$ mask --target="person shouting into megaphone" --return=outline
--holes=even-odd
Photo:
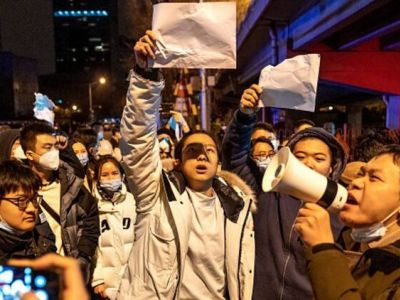
[[[400,153],[400,145],[389,145],[362,167],[356,179],[352,181],[348,188],[349,196],[346,204],[339,214],[341,220],[352,229],[342,232],[342,245],[335,244],[330,225],[329,215],[325,209],[313,203],[308,203],[300,210],[296,221],[295,228],[304,242],[309,247],[306,252],[308,270],[316,299],[400,299]]]
[[[256,193],[258,202],[258,209],[254,216],[256,251],[255,272],[253,294],[253,299],[313,299],[313,292],[307,273],[303,244],[294,228],[295,219],[304,202],[282,193],[270,192],[266,193],[262,191],[261,184],[265,169],[254,161],[254,149],[251,139],[257,122],[256,114],[262,91],[260,86],[254,84],[249,88],[245,90],[240,101],[240,105],[227,129],[222,146],[223,153],[222,168],[236,173],[249,184]],[[344,149],[335,137],[322,128],[313,127],[294,134],[289,141],[288,146],[297,159],[311,169],[332,180],[337,181],[344,169],[347,159]],[[343,225],[333,214],[331,225],[334,238],[338,237]],[[304,182],[305,185],[313,186],[314,182]]]

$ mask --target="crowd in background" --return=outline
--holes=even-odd
[[[27,122],[22,128],[2,127],[0,134],[0,264],[11,258],[35,258],[51,252],[77,259],[92,299],[174,299],[345,299],[398,299],[400,283],[400,227],[399,220],[400,200],[398,183],[389,180],[400,179],[400,148],[396,135],[385,129],[369,132],[359,137],[353,149],[324,129],[305,119],[297,121],[293,134],[285,140],[279,140],[272,124],[257,122],[257,106],[261,89],[256,84],[245,90],[232,119],[224,133],[218,132],[218,136],[190,129],[181,114],[174,112],[172,117],[182,130],[179,134],[167,127],[157,128],[157,117],[163,86],[158,70],[148,70],[139,60],[152,55],[152,36],[148,33],[135,47],[138,63],[130,79],[130,86],[121,125],[97,122],[77,129],[68,134],[44,121]],[[261,187],[262,176],[276,154],[282,146],[287,146],[302,163],[330,180],[347,186],[350,192],[349,205],[360,205],[359,214],[362,221],[353,217],[351,208],[338,215],[281,193],[264,192]],[[352,251],[351,264],[346,261],[343,249]],[[363,207],[362,201],[370,201],[371,209]],[[391,168],[397,172],[385,174]]]

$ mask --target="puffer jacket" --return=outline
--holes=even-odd
[[[308,270],[314,290],[316,300],[353,300],[363,299],[367,300],[371,299],[390,300],[400,299],[400,238],[400,230],[392,237],[396,240],[385,245],[370,248],[364,252],[357,252],[353,250],[354,244],[350,247],[350,243],[343,245],[345,250],[338,245],[328,244],[322,244],[315,246],[311,249],[307,249],[306,253]],[[346,230],[345,234],[350,233]]]
[[[91,194],[83,186],[83,180],[75,175],[73,169],[67,164],[61,161],[58,172],[58,176],[61,186],[61,192],[60,219],[62,231],[62,240],[66,256],[70,256],[76,258],[80,261],[84,274],[86,280],[88,280],[90,275],[91,260],[95,253],[97,246],[99,234],[99,223],[97,203]]]
[[[240,176],[257,194],[257,211],[254,215],[256,257],[255,262],[255,273],[253,293],[253,299],[311,299],[313,295],[312,288],[307,273],[304,249],[303,244],[293,226],[302,202],[287,195],[273,192],[268,193],[262,192],[261,185],[263,175],[249,156],[251,144],[251,135],[257,119],[255,114],[249,115],[237,110],[227,129],[222,146],[222,168],[233,172]],[[338,237],[343,226],[337,216],[331,215],[332,227],[335,237]],[[333,169],[335,176],[330,179],[337,180],[336,176],[342,172],[345,164],[345,159],[341,162],[342,156],[338,154],[336,163]],[[339,147],[334,153],[341,153],[339,143],[333,145],[333,140],[330,147]],[[318,135],[329,135],[328,133],[317,130]],[[295,143],[290,143],[292,148]],[[325,138],[331,140],[329,136]]]
[[[127,265],[129,255],[133,245],[134,239],[134,225],[136,220],[135,201],[133,195],[127,191],[126,187],[123,183],[121,191],[114,194],[112,201],[104,199],[100,194],[96,185],[93,189],[94,195],[98,202],[99,216],[101,234],[100,234],[98,247],[96,253],[96,262],[92,280],[92,288],[103,283],[105,286],[105,292],[109,299],[116,299],[116,294],[123,274]]]
[[[123,155],[123,162],[129,186],[135,197],[137,208],[137,221],[135,227],[135,242],[130,257],[127,270],[123,277],[118,299],[179,299],[180,283],[184,269],[192,223],[192,207],[182,174],[173,172],[168,175],[162,171],[157,135],[157,118],[164,81],[150,81],[131,71],[127,100],[122,119],[121,131],[122,135],[121,148]],[[253,202],[251,193],[239,185],[244,184],[233,174],[221,174],[214,179],[214,187],[225,213],[226,221],[225,231],[226,243],[225,263],[227,287],[230,299],[250,299],[252,292],[254,265],[254,237],[252,216],[250,211]]]

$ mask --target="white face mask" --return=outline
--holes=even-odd
[[[254,159],[253,160],[256,164],[258,168],[259,168],[261,172],[264,172],[267,168],[271,162],[272,161],[271,157],[260,157],[262,158]]]
[[[391,213],[383,220],[371,226],[363,228],[353,228],[351,232],[351,236],[354,241],[357,242],[362,243],[366,243],[382,238],[386,233],[388,228],[397,222],[397,220],[392,223],[385,226],[384,223],[394,215],[399,212],[399,208],[396,209],[396,210]]]
[[[164,138],[159,142],[159,146],[161,150],[165,153],[170,153],[171,149],[170,144],[166,138]]]
[[[88,154],[86,151],[85,153],[81,153],[76,155],[82,165],[82,166],[86,166],[89,160],[88,155]]]
[[[23,160],[28,158],[26,157],[21,145],[20,145],[15,149],[14,154],[14,158],[19,160]]]
[[[11,226],[5,221],[1,219],[0,220],[0,228],[10,233],[20,235],[24,233],[26,232],[24,231],[18,230]]]
[[[52,171],[58,170],[60,161],[59,156],[59,150],[55,149],[53,149],[48,152],[40,156],[39,161],[40,166],[44,169],[49,170],[54,170]]]
[[[101,188],[102,188],[108,191],[112,192],[116,192],[121,188],[122,184],[122,179],[113,179],[115,180],[104,181],[100,183]]]
[[[273,145],[274,150],[277,151],[279,147],[279,143],[280,144],[278,139],[274,138],[271,138],[270,140]]]

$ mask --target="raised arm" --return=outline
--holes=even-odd
[[[252,163],[249,156],[251,145],[251,135],[257,120],[256,115],[256,111],[261,91],[260,87],[256,85],[252,85],[250,88],[245,90],[240,101],[240,109],[234,112],[234,116],[228,127],[222,143],[222,168],[233,172],[240,176],[243,179],[252,187],[254,191],[258,191],[260,187],[258,183],[259,177],[258,171]]]
[[[126,173],[128,185],[136,200],[136,207],[138,214],[151,210],[159,198],[162,167],[159,152],[157,136],[157,119],[161,98],[161,92],[164,87],[164,82],[157,80],[158,74],[158,70],[150,70],[146,69],[147,56],[154,58],[154,45],[155,37],[153,33],[149,31],[136,44],[134,48],[137,64],[134,70],[129,74],[129,86],[127,94],[127,101],[123,113],[121,124],[121,133],[122,137],[120,146],[123,157],[122,163]]]

